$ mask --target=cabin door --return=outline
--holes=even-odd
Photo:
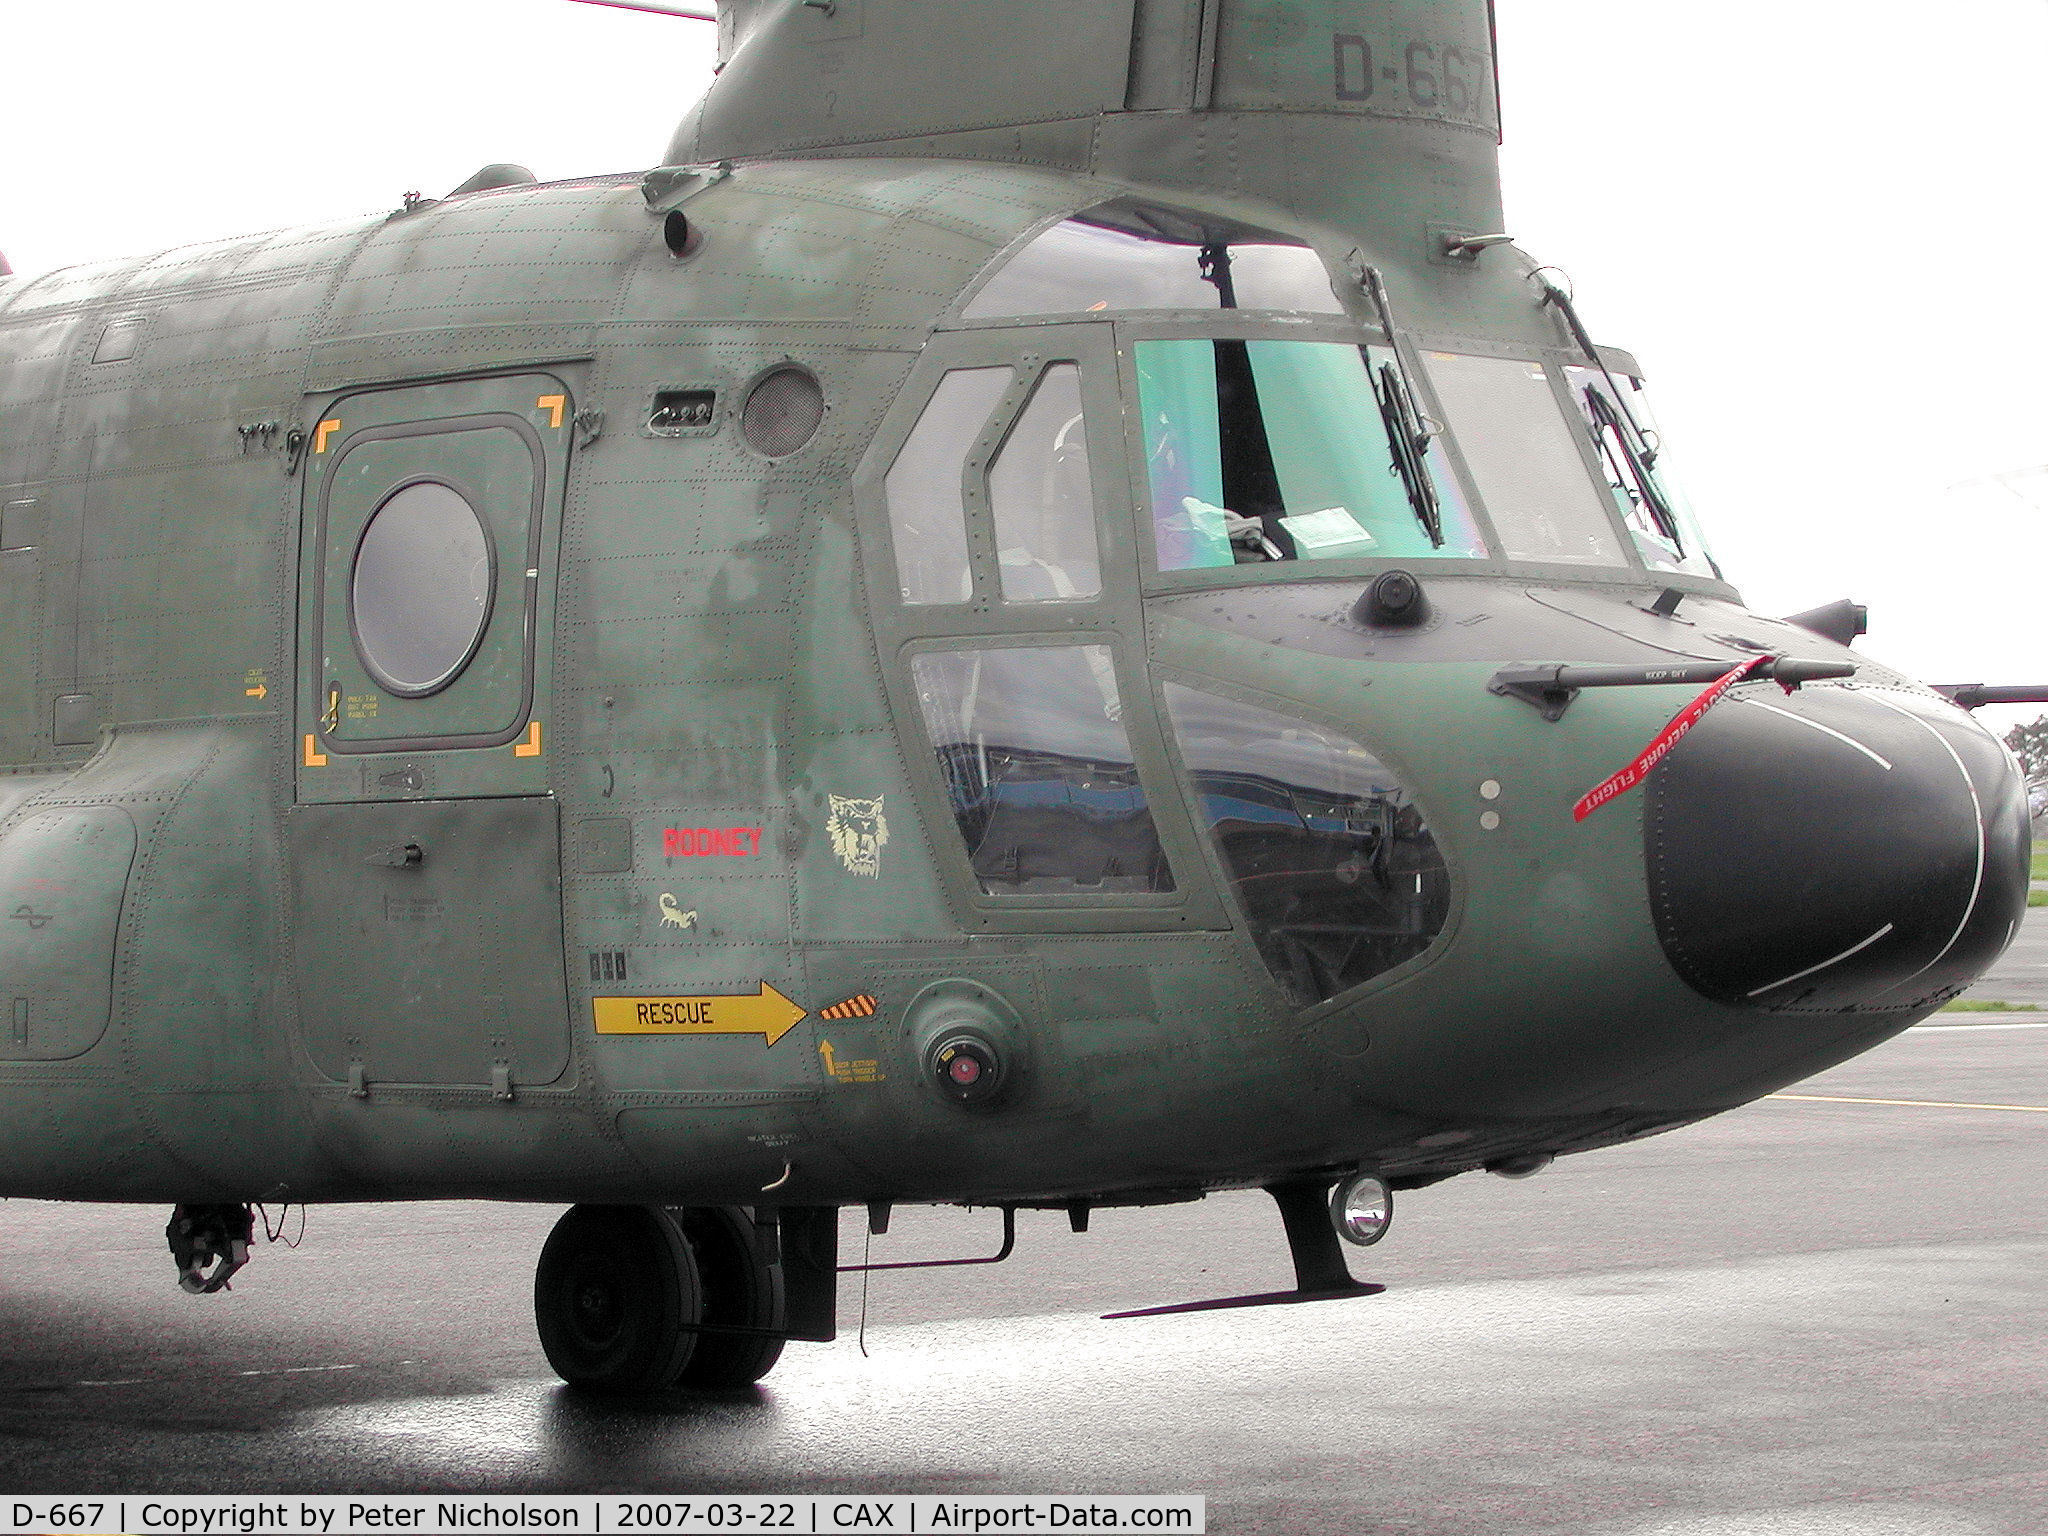
[[[568,387],[551,375],[532,374],[355,393],[325,404],[306,446],[296,718],[297,803],[291,816],[295,966],[306,1045],[325,1074],[366,1088],[378,1082],[493,1085],[499,1092],[559,1079],[568,1062],[567,994],[562,964],[559,814],[549,787],[547,721],[555,547],[574,410]]]

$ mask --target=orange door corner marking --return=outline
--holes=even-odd
[[[514,745],[514,753],[515,757],[535,757],[540,755],[542,750],[542,724],[537,718],[531,722],[529,732],[525,740]]]
[[[314,450],[315,454],[324,454],[327,450],[327,440],[331,434],[341,429],[342,423],[338,418],[321,421],[316,428]]]
[[[326,766],[328,762],[327,756],[317,751],[317,740],[315,735],[307,734],[304,738],[304,767],[319,767]]]
[[[559,394],[540,396],[537,401],[537,408],[551,411],[550,429],[559,429],[562,424],[564,411],[566,404],[566,396]]]

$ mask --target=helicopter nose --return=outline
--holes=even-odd
[[[1645,845],[1651,900],[1660,941],[1674,969],[1697,991],[1720,1002],[1787,1013],[1906,1010],[1966,987],[2003,951],[2025,908],[2030,837],[2020,780],[2001,744],[1950,705],[1906,692],[1808,687],[1790,696],[1751,694],[1717,704],[1653,773],[1648,786]]]

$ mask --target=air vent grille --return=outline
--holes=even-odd
[[[743,441],[754,451],[772,459],[793,454],[811,440],[822,422],[825,406],[822,390],[815,377],[801,367],[785,366],[770,372],[753,387],[742,408],[740,426]]]

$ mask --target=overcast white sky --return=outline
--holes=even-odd
[[[1644,359],[1673,449],[1725,567],[1757,608],[1780,613],[1851,595],[1873,608],[1867,650],[1936,680],[2048,681],[2041,570],[2048,497],[2048,310],[2032,297],[2048,248],[2044,187],[2048,5],[2041,0],[1953,0],[1938,11],[1881,0],[1501,0],[1509,227],[1527,250],[1568,270],[1594,331]],[[99,0],[74,6],[6,0],[10,83],[0,106],[0,245],[21,273],[191,240],[390,208],[407,189],[443,193],[488,160],[519,160],[546,177],[649,166],[710,75],[712,27],[555,0],[199,0]]]

